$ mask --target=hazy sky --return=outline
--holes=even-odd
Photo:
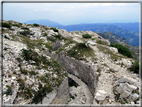
[[[44,19],[48,19],[52,21],[57,22],[60,24],[66,25],[71,24],[90,23],[101,23],[120,22],[139,22],[140,18],[140,4],[138,3],[3,3],[3,20],[14,20],[20,22],[24,22],[30,20]]]

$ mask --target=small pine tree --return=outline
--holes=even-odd
[[[119,53],[120,53],[128,57],[132,58],[132,53],[129,51],[130,50],[121,44],[117,43],[113,44],[111,44],[111,46],[117,48]]]

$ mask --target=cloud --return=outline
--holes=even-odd
[[[63,24],[79,23],[86,23],[103,22],[107,22],[107,20],[114,20],[118,21],[121,20],[125,20],[129,19],[129,21],[139,21],[140,7],[141,6],[137,3],[4,3],[3,8],[3,14],[4,20],[14,20],[22,22],[29,20],[43,19],[47,19]]]

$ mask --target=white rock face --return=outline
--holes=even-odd
[[[119,99],[124,102],[127,103],[136,102],[134,101],[138,100],[139,96],[136,92],[136,89],[138,92],[138,88],[135,84],[135,81],[137,83],[139,82],[135,80],[132,78],[128,78],[127,76],[123,76],[117,80],[114,85],[115,86],[114,90],[114,94],[116,95],[120,95],[120,98]],[[130,99],[128,100],[127,101],[127,102],[123,99]]]
[[[122,58],[122,60],[123,64],[130,67],[132,64],[132,62],[127,59]]]
[[[59,33],[52,31],[54,30],[49,30],[47,31],[48,35],[47,36],[57,35]]]
[[[118,49],[114,47],[110,47],[110,50],[113,52],[118,53]]]
[[[95,40],[93,41],[88,41],[86,44],[87,47],[89,44],[93,46],[96,46],[96,41]]]
[[[134,101],[136,101],[139,97],[139,95],[135,93],[131,95],[131,99]]]
[[[99,101],[104,101],[105,100],[107,96],[107,92],[106,92],[103,90],[98,90],[95,96],[95,99]]]
[[[30,28],[31,31],[35,33],[34,34],[33,36],[38,38],[41,37],[41,31],[39,27],[35,27],[37,28]]]
[[[66,30],[62,29],[58,29],[59,35],[60,33],[63,37],[67,38],[72,37],[71,33],[68,33]]]

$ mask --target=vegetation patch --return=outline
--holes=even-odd
[[[25,27],[21,27],[21,29],[25,30],[29,30],[29,28]]]
[[[49,28],[51,29],[55,32],[59,32],[57,31],[59,30],[53,27]]]
[[[77,42],[69,38],[67,39],[64,38],[64,41],[66,41],[65,45],[57,50],[56,49],[56,53],[58,53],[64,50],[64,48],[70,45],[70,44],[77,43]]]
[[[39,24],[34,23],[33,26],[38,27],[39,27]]]
[[[106,54],[109,54],[112,60],[117,61],[119,59],[121,59],[121,56],[117,56],[119,55],[113,53],[111,50],[106,47],[100,45],[96,46],[98,47],[98,49]]]
[[[88,46],[88,47],[84,44],[86,43],[77,43],[74,47],[67,52],[68,56],[73,57],[79,60],[83,60],[87,61],[86,58],[87,57],[91,57],[92,60],[96,60],[95,55],[95,54],[92,48]]]
[[[8,23],[4,23],[6,22],[2,23],[2,27],[11,28],[11,25]]]
[[[43,39],[32,40],[28,37],[23,35],[19,35],[22,39],[22,43],[26,44],[28,48],[34,49],[35,47],[39,49],[39,50],[43,49],[41,48],[44,44],[46,48],[51,49],[52,49],[52,43],[53,42],[49,41],[45,43]]]
[[[12,88],[10,86],[6,86],[7,88],[7,90],[2,94],[11,95],[12,95]]]
[[[91,35],[87,34],[83,34],[82,37],[85,38],[91,38]]]
[[[20,24],[12,24],[12,26],[20,27]]]
[[[43,33],[43,36],[46,37],[47,35],[47,33]]]
[[[97,40],[97,42],[98,44],[107,45],[107,43],[101,40]]]
[[[135,71],[133,72],[139,74],[139,61],[134,61],[136,62],[132,63],[132,65],[129,69],[132,71]]]
[[[58,87],[62,82],[64,78],[68,75],[66,71],[61,65],[59,62],[51,58],[49,59],[48,60],[45,56],[41,55],[40,55],[36,52],[32,50],[34,49],[23,49],[22,52],[22,56],[29,64],[34,65],[35,65],[41,69],[44,69],[51,73],[44,72],[46,73],[42,75],[38,75],[36,74],[40,74],[38,72],[30,71],[23,69],[22,70],[20,65],[19,65],[21,73],[25,75],[33,75],[37,75],[38,80],[39,80],[38,85],[38,91],[33,91],[35,90],[30,89],[30,86],[25,85],[25,83],[23,79],[21,78],[16,81],[18,81],[20,85],[20,89],[24,91],[24,95],[23,93],[25,99],[33,98],[31,103],[35,103],[36,104],[40,102],[42,102],[43,98],[45,97],[47,93],[51,92],[54,88],[54,87]],[[17,58],[18,61],[21,61],[21,58]],[[29,62],[33,61],[36,63],[31,63]],[[45,85],[42,85],[43,84]]]
[[[116,44],[111,44],[111,46],[117,48],[119,53],[131,58],[132,58],[132,53],[129,51],[130,50],[121,44],[115,43]]]
[[[19,32],[20,34],[25,36],[30,35],[30,30],[27,30]]]
[[[55,38],[61,39],[62,36],[59,34],[58,35],[54,35]]]

